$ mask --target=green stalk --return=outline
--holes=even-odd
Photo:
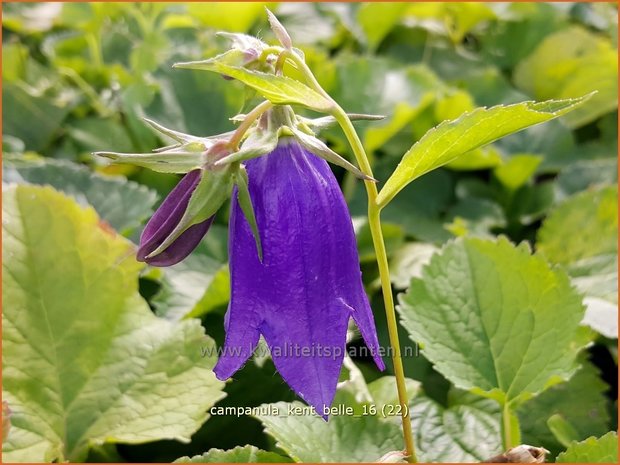
[[[392,292],[386,248],[381,228],[380,209],[376,202],[378,191],[375,183],[371,181],[364,181],[368,197],[368,219],[372,238],[377,260],[386,314],[390,344],[392,349],[392,358],[401,412],[403,433],[407,458],[410,463],[417,463],[417,457],[412,432],[409,410],[409,404],[406,386],[396,319],[394,301]],[[337,106],[332,114],[341,126],[346,137],[351,145],[356,158],[362,172],[369,176],[373,176],[371,168],[360,140],[350,120],[342,108]]]
[[[244,136],[247,131],[251,126],[265,111],[269,110],[272,106],[271,102],[268,101],[264,101],[247,114],[244,119],[235,131],[231,137],[228,143],[231,149],[238,150],[238,147]]]
[[[504,402],[501,415],[502,419],[501,427],[502,435],[503,447],[505,451],[517,446],[521,443],[520,428],[518,417],[513,412],[508,402]]]
[[[393,296],[392,292],[386,248],[382,232],[380,216],[381,208],[377,202],[378,191],[375,181],[364,181],[368,198],[368,220],[378,265],[385,308],[395,376],[398,395],[401,408],[402,425],[405,447],[408,463],[417,463],[417,458],[409,413],[409,404],[402,361]],[[345,111],[326,93],[304,61],[294,53],[289,51],[282,52],[295,63],[297,67],[303,74],[309,85],[332,102],[331,114],[340,125],[352,149],[361,171],[369,177],[373,177],[371,166],[363,146],[351,121]]]
[[[100,68],[104,66],[103,58],[99,38],[98,33],[94,32],[87,33],[85,36],[90,57],[96,67]]]

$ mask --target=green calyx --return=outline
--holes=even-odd
[[[144,119],[152,128],[172,139],[176,143],[154,150],[149,153],[124,153],[103,151],[93,153],[95,155],[107,158],[118,164],[130,164],[147,168],[157,172],[183,174],[202,167],[206,162],[206,154],[219,140],[225,140],[230,137],[230,132],[210,137],[200,137],[187,134],[167,128],[149,119]]]
[[[181,219],[175,228],[171,233],[147,258],[153,257],[161,253],[165,250],[173,243],[189,228],[206,220],[216,214],[219,209],[231,195],[236,176],[236,172],[240,167],[231,165],[224,168],[211,171],[204,169],[201,170],[201,178],[191,196],[186,209]]]

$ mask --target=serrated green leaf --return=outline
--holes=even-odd
[[[507,135],[523,129],[561,116],[574,109],[586,100],[589,96],[579,98],[541,102],[525,102],[512,105],[492,107],[488,109],[480,108],[465,114],[453,121],[445,121],[425,134],[403,157],[400,163],[380,191],[377,202],[382,207],[388,204],[400,190],[412,181],[428,172],[454,160],[461,155]]]
[[[544,222],[538,234],[538,248],[550,261],[565,266],[574,283],[586,296],[587,311],[584,322],[608,337],[617,337],[617,260],[618,212],[618,186],[609,186],[600,189],[583,192],[569,198],[557,207]]]
[[[42,185],[49,185],[71,196],[80,204],[93,206],[101,218],[121,233],[135,228],[152,213],[154,204],[158,198],[156,192],[144,186],[120,177],[110,177],[91,172],[86,167],[67,161],[47,159],[30,161],[22,160],[5,161],[3,176],[5,182],[27,183]]]
[[[278,409],[278,415],[261,414],[256,416],[264,425],[266,433],[274,437],[278,446],[297,462],[375,462],[387,452],[403,449],[400,428],[397,424],[385,421],[373,416],[332,415],[328,422],[303,410],[293,411],[288,409],[306,409],[310,408],[299,402],[287,403],[279,402],[270,406]]]
[[[443,407],[434,401],[426,397],[418,397],[413,400],[411,407],[411,418],[414,436],[419,453],[419,460],[425,462],[478,462],[489,458],[501,451],[500,419],[498,407],[493,401],[461,393],[452,393],[448,408]]]
[[[224,396],[222,383],[215,379],[211,369],[215,362],[214,357],[202,357],[201,347],[214,345],[196,319],[174,324],[155,317],[138,293],[137,280],[141,265],[133,257],[133,246],[125,239],[102,227],[93,209],[80,207],[71,199],[49,187],[19,185],[8,188],[3,195],[3,398],[8,401],[13,411],[11,432],[3,450],[3,459],[10,462],[83,461],[90,446],[108,443],[141,443],[165,438],[187,441],[208,417],[207,409]]]
[[[251,445],[238,446],[231,450],[211,449],[204,454],[191,457],[181,457],[172,463],[290,463],[291,459],[276,453],[265,451]]]
[[[609,430],[610,420],[608,410],[608,403],[605,394],[609,386],[601,380],[599,371],[589,362],[584,361],[581,368],[569,381],[553,386],[538,396],[524,403],[517,411],[520,422],[524,443],[542,445],[554,455],[564,449],[549,427],[548,420],[555,415],[560,416],[576,433],[576,440],[582,440],[591,435],[601,435]]]
[[[599,438],[591,437],[581,442],[572,444],[566,451],[560,454],[556,459],[556,463],[618,463],[618,440],[617,433],[612,431]]]
[[[210,60],[175,64],[173,67],[177,68],[203,70],[215,72],[238,80],[259,92],[265,98],[275,104],[298,104],[317,111],[327,111],[332,107],[332,103],[327,99],[309,87],[302,83],[286,76],[270,74],[246,69],[242,67],[234,66],[218,61],[217,57]]]
[[[578,349],[573,342],[584,311],[579,296],[571,287],[567,276],[560,270],[553,270],[540,256],[532,256],[526,245],[515,247],[504,238],[495,241],[470,238],[457,240],[445,247],[441,254],[436,254],[423,272],[422,278],[414,278],[407,293],[399,296],[401,321],[413,340],[424,344],[423,353],[434,365],[436,369],[458,388],[475,391],[503,402],[517,402],[543,390],[554,380],[570,377],[575,367],[575,357]]]

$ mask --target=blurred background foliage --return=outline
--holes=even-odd
[[[542,223],[552,213],[570,199],[617,183],[617,7],[611,3],[268,3],[291,34],[325,89],[349,112],[386,114],[384,121],[357,125],[373,163],[376,178],[384,182],[405,151],[431,127],[475,108],[527,100],[575,97],[599,91],[587,104],[562,119],[534,127],[464,156],[408,186],[384,212],[384,232],[391,258],[394,288],[403,290],[435,250],[452,237],[507,235],[513,242],[528,241],[534,246]],[[3,3],[2,69],[4,181],[51,185],[93,208],[116,230],[135,241],[146,219],[178,179],[132,166],[113,166],[90,155],[94,150],[145,152],[167,143],[141,121],[146,116],[170,128],[203,136],[231,130],[230,117],[245,110],[254,97],[239,84],[205,72],[170,69],[174,62],[204,59],[226,50],[229,43],[215,31],[244,32],[274,43],[261,3]],[[208,334],[221,344],[229,287],[226,263],[226,210],[198,250],[185,262],[166,270],[148,269],[141,275],[141,292],[157,315],[173,321],[189,316],[200,317]],[[188,444],[166,441],[146,445],[93,448],[90,460],[160,461],[248,443],[267,449],[274,446],[258,421],[252,418],[212,417]],[[255,405],[294,398],[267,360],[256,360],[225,388],[228,395],[219,405]],[[354,216],[363,270],[384,345],[387,338],[370,235],[364,222],[365,194],[359,183],[335,168]],[[613,332],[598,337],[588,353],[591,360],[583,375],[607,396],[610,421],[586,432],[601,434],[613,426],[617,385],[617,356]],[[422,356],[406,359],[406,374],[422,383],[425,394],[448,409],[451,386]],[[526,442],[560,451],[559,442],[541,425],[522,419]],[[324,134],[332,148],[350,158],[349,149],[342,134],[336,128]],[[557,227],[556,235],[579,235],[580,219]],[[362,358],[357,362],[369,381],[378,375]],[[614,302],[614,289],[606,288],[606,300]],[[584,208],[596,199],[578,198]]]

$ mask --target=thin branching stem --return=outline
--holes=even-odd
[[[269,110],[272,106],[271,102],[265,101],[255,107],[252,111],[248,113],[233,134],[229,140],[228,145],[231,149],[236,151],[245,134],[250,127],[265,111]]]

